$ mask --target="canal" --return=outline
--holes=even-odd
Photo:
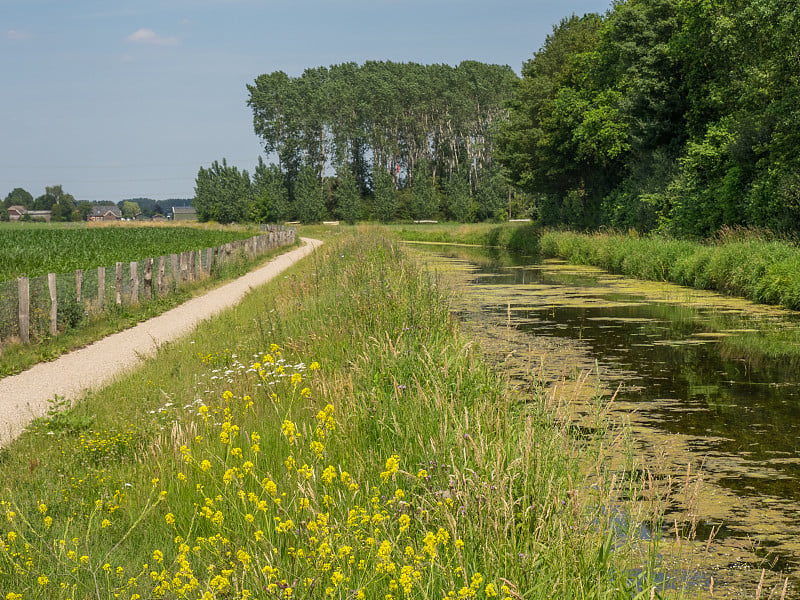
[[[763,574],[762,589],[777,589],[773,597],[779,598],[786,578],[790,581],[786,597],[798,597],[797,582],[800,566],[800,314],[669,284],[630,280],[593,268],[548,260],[540,262],[483,250],[412,244],[429,268],[453,288],[453,308],[488,356],[520,388],[540,386],[569,396],[576,424],[589,416],[600,398],[614,415],[630,425],[642,463],[675,490],[666,506],[664,535],[671,538],[697,585],[705,589],[715,585],[713,597],[753,597]]]

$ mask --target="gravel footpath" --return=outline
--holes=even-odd
[[[74,401],[89,390],[101,388],[117,377],[139,365],[144,359],[153,355],[162,344],[175,340],[193,330],[198,323],[238,303],[251,289],[267,282],[322,244],[319,240],[303,238],[303,246],[279,256],[264,266],[253,271],[202,296],[194,298],[175,308],[131,328],[109,336],[85,347],[61,356],[54,361],[41,363],[19,374],[0,379],[0,447],[17,437],[31,420],[46,413],[50,400],[57,395]]]

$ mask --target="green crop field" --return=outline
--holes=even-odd
[[[216,246],[236,240],[248,238],[254,235],[253,230],[211,229],[181,226],[101,226],[63,227],[58,225],[14,224],[1,224],[0,229],[0,281],[10,280],[22,275],[33,277],[49,273],[66,273],[80,269],[111,265],[117,262],[130,261]]]

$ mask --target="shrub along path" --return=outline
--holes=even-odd
[[[26,371],[0,380],[0,446],[5,445],[16,437],[32,419],[45,415],[51,400],[57,397],[73,400],[88,390],[100,388],[123,372],[131,369],[146,357],[154,354],[160,345],[174,340],[188,333],[200,322],[238,303],[251,289],[267,282],[322,244],[319,240],[303,238],[304,246],[279,256],[265,265],[200,297],[194,298],[175,308],[129,329],[109,336],[86,347],[66,354],[51,362],[41,363]]]

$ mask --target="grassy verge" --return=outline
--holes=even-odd
[[[549,231],[542,234],[540,241],[541,255],[562,258],[573,263],[598,266],[612,272],[642,279],[667,281],[695,288],[712,290],[749,299],[759,303],[780,305],[795,310],[800,309],[800,251],[794,243],[766,239],[743,232],[730,232],[707,244],[682,240],[611,233],[585,234]]]
[[[0,378],[23,371],[40,362],[52,360],[65,353],[84,346],[108,335],[128,328],[140,322],[158,315],[181,304],[192,297],[198,295],[246,273],[253,268],[286,251],[289,247],[283,247],[266,252],[253,261],[244,258],[221,266],[214,271],[211,278],[183,284],[177,289],[165,296],[149,302],[133,305],[111,306],[109,310],[89,317],[77,326],[50,337],[35,341],[29,344],[11,343],[4,346],[0,355]]]
[[[638,543],[643,519],[657,518],[656,505],[636,501],[646,490],[625,475],[634,472],[632,463],[612,467],[609,445],[624,444],[626,430],[615,430],[598,412],[596,428],[614,436],[576,435],[552,398],[538,394],[522,403],[484,363],[473,343],[460,337],[442,291],[390,242],[361,229],[358,236],[330,244],[279,279],[252,293],[235,309],[205,323],[184,341],[166,346],[141,369],[65,411],[55,409],[0,454],[3,520],[0,524],[0,586],[8,599],[33,598],[504,598],[654,598],[673,594],[655,582],[655,545]]]

